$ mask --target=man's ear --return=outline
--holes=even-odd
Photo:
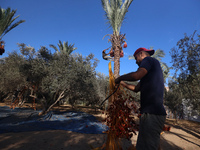
[[[142,53],[142,57],[150,56],[147,52],[143,51],[141,51]]]
[[[145,52],[143,51],[140,52],[142,59],[145,55]]]

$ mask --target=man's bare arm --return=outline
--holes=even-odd
[[[121,76],[116,79],[115,82],[117,84],[121,83],[119,82],[122,81],[135,81],[139,80],[144,77],[147,73],[148,71],[144,68],[139,68],[136,72],[132,72]]]
[[[125,81],[121,81],[120,84],[126,88],[133,91],[137,93],[138,92],[140,91],[140,82],[136,85],[129,84],[124,82]]]

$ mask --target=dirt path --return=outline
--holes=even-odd
[[[69,131],[59,130],[48,130],[46,131],[36,131],[26,132],[10,133],[6,133],[0,134],[0,150],[34,150],[36,149],[41,150],[45,149],[52,150],[90,150],[94,148],[102,146],[106,141],[106,134],[87,134],[77,133]],[[178,125],[173,122],[168,121],[167,124],[171,126],[171,131],[166,131],[161,134],[161,150],[200,150],[200,127],[199,123],[193,123],[189,122],[185,125],[180,124]],[[133,136],[130,142],[125,141],[124,144],[125,150],[130,146],[126,146],[131,143],[135,145],[137,141],[137,136]],[[96,114],[92,113],[97,117],[101,118],[103,114]]]
[[[14,150],[12,149],[19,150],[45,150],[43,149],[52,150],[89,150],[91,149],[90,145],[91,146],[97,147],[102,145],[103,144],[103,140],[105,135],[101,134],[83,134],[71,132],[70,131],[50,130],[52,131],[38,131],[30,132],[14,133],[10,133],[0,134],[0,149],[3,150]]]
[[[200,150],[200,134],[196,132],[186,128],[182,127],[181,127],[175,126],[177,127],[172,127],[170,131],[168,132],[164,132],[161,136],[161,142],[162,150]]]
[[[44,149],[53,150],[63,150],[61,149],[70,150],[92,150],[91,146],[94,147],[99,147],[103,145],[105,143],[106,139],[106,135],[104,134],[86,134],[76,133],[68,131],[56,130],[52,130],[50,131],[36,131],[30,132],[10,133],[0,134],[0,149],[3,150],[14,150],[12,149],[19,150],[33,150],[37,149],[40,150]],[[200,134],[199,134],[195,132],[183,129],[179,129],[174,127],[172,127],[170,132],[164,132],[161,136],[161,150],[196,150],[200,149]],[[132,143],[135,144],[136,142],[137,136],[132,137]]]

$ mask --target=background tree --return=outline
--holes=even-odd
[[[174,70],[175,68],[175,73],[174,78],[176,78],[179,86],[183,94],[184,99],[190,100],[188,102],[188,106],[191,106],[194,110],[198,110],[199,113],[200,111],[200,97],[199,99],[200,91],[200,35],[196,34],[196,30],[191,36],[187,36],[185,33],[185,37],[179,40],[176,47],[172,48],[170,53],[172,58],[172,66]]]
[[[1,64],[0,69],[3,69],[5,71],[0,73],[1,77],[0,81],[0,93],[7,91],[13,92],[17,89],[26,86],[30,88],[34,86],[38,88],[34,92],[37,99],[37,103],[42,104],[43,110],[41,114],[45,114],[47,112],[56,104],[60,101],[71,104],[73,107],[77,104],[91,105],[93,106],[97,105],[99,101],[101,102],[105,97],[106,77],[101,79],[99,78],[101,75],[97,76],[95,69],[97,65],[98,61],[93,54],[91,54],[85,57],[79,54],[68,55],[68,54],[57,55],[57,53],[52,54],[50,50],[43,46],[37,51],[32,47],[22,43],[19,44],[20,54],[14,53],[14,52],[0,61]],[[3,97],[6,94],[1,94]]]
[[[183,119],[184,114],[183,109],[183,101],[182,103],[183,98],[183,94],[179,86],[175,80],[170,80],[168,84],[169,88],[169,91],[166,91],[165,89],[164,104],[172,111],[174,118],[175,116],[175,118],[177,122],[178,117],[182,119]]]
[[[66,54],[70,55],[73,51],[77,49],[78,48],[74,47],[74,44],[68,44],[68,42],[64,42],[62,43],[59,39],[59,41],[58,45],[59,49],[54,45],[50,44],[50,48],[51,47],[58,53],[62,54]]]
[[[121,0],[101,0],[103,9],[104,9],[106,17],[110,26],[113,30],[113,33],[110,37],[109,41],[110,41],[112,45],[112,49],[114,50],[114,75],[116,79],[119,75],[120,69],[120,53],[122,50],[122,45],[125,41],[125,35],[119,33],[126,14],[128,11],[128,9],[131,4],[133,0],[125,0],[124,2]]]
[[[2,40],[3,36],[13,29],[14,28],[20,24],[24,22],[25,22],[25,20],[21,20],[16,22],[17,23],[12,24],[19,16],[19,15],[15,17],[14,16],[17,10],[11,10],[11,8],[4,9],[0,7],[0,41]]]
[[[0,59],[0,95],[0,100],[3,101],[7,96],[11,96],[14,94],[15,90],[19,90],[22,86],[26,84],[26,78],[22,75],[20,73],[19,66],[21,66],[25,61],[23,57],[19,55],[15,52],[13,52],[9,54],[8,57],[3,57],[5,58]]]
[[[108,90],[109,90],[108,86],[109,82],[109,77],[105,75],[102,73],[98,72],[96,76],[97,76],[97,80],[99,87],[100,92],[102,97],[100,100],[105,99],[106,96],[108,96],[107,93],[108,95]]]

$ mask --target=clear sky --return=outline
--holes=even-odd
[[[6,52],[0,58],[8,56],[8,53],[18,49],[17,43],[24,43],[33,47],[37,50],[42,46],[45,46],[53,51],[49,46],[49,44],[53,44],[57,46],[59,40],[68,42],[74,44],[78,49],[74,51],[83,55],[86,56],[93,53],[100,61],[96,70],[108,76],[108,61],[102,60],[102,50],[111,46],[111,43],[108,43],[108,36],[103,39],[106,34],[112,34],[112,31],[106,23],[105,14],[101,4],[101,0],[0,0],[0,7],[5,8],[10,7],[17,10],[16,14],[21,16],[17,20],[23,19],[27,21],[21,24],[2,38],[6,43],[5,48]],[[125,33],[127,41],[128,47],[124,49],[125,55],[121,60],[120,73],[121,75],[129,72],[136,71],[138,67],[135,63],[135,60],[129,60],[128,56],[133,54],[136,49],[140,47],[145,47],[147,48],[154,47],[155,50],[160,49],[164,50],[166,56],[163,60],[170,68],[171,64],[171,57],[169,53],[171,49],[176,45],[177,41],[184,37],[184,33],[191,35],[196,29],[199,34],[200,26],[200,0],[133,0],[121,29],[121,33]]]

